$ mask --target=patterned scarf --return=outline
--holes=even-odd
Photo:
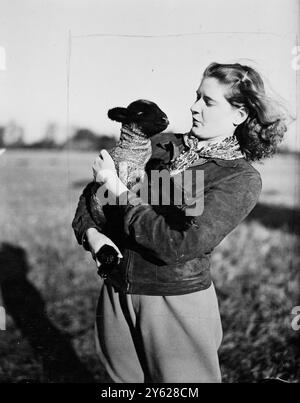
[[[185,148],[177,158],[171,163],[170,168],[170,175],[174,176],[190,167],[194,162],[200,158],[217,158],[227,160],[233,160],[239,158],[243,158],[243,155],[240,149],[239,143],[234,135],[226,138],[218,142],[204,143],[203,145],[203,141],[194,136],[190,133],[186,133],[183,137]]]

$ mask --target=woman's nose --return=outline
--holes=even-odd
[[[201,113],[202,109],[202,107],[200,101],[200,100],[196,102],[191,106],[191,108],[190,109],[192,113]]]

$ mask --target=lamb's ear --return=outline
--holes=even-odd
[[[117,107],[110,109],[108,112],[108,117],[112,120],[123,123],[127,120],[128,112],[126,108],[118,107]]]

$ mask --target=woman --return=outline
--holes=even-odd
[[[191,108],[193,123],[191,131],[186,135],[173,138],[181,153],[170,165],[170,175],[180,175],[187,170],[204,171],[204,188],[196,192],[196,198],[204,197],[204,210],[192,219],[194,223],[183,230],[177,229],[161,214],[149,204],[145,204],[120,182],[109,154],[103,151],[93,166],[95,180],[105,183],[105,187],[117,198],[128,199],[128,203],[106,208],[106,217],[109,224],[108,229],[97,225],[91,219],[88,212],[88,186],[81,196],[73,224],[76,237],[94,256],[101,246],[107,243],[115,247],[123,258],[118,266],[110,272],[102,284],[97,313],[97,345],[100,358],[112,379],[117,382],[220,382],[221,378],[217,352],[221,342],[222,332],[217,300],[210,274],[210,255],[214,248],[247,216],[257,203],[261,190],[261,177],[249,162],[272,155],[286,130],[286,125],[274,106],[266,96],[262,79],[253,68],[236,64],[222,64],[212,63],[204,72],[195,103]],[[152,157],[163,157],[166,163],[168,154],[160,154],[157,147]]]

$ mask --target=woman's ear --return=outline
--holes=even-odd
[[[233,123],[234,126],[238,126],[246,120],[249,114],[248,109],[243,106],[240,107],[235,109],[235,111]]]
[[[128,112],[126,108],[120,107],[116,107],[111,109],[108,111],[108,117],[112,120],[123,123],[127,122],[126,121],[128,116]]]

